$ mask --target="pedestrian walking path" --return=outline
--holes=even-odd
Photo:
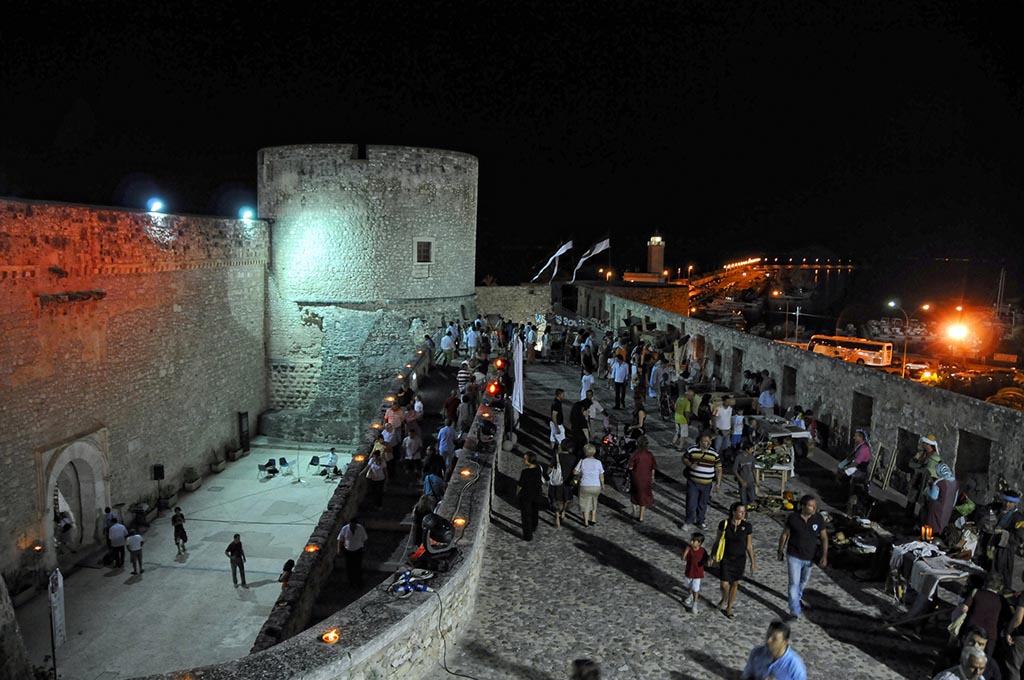
[[[750,649],[763,642],[768,622],[786,614],[787,569],[775,558],[783,515],[750,514],[757,558],[757,572],[746,571],[731,621],[715,608],[720,593],[718,580],[710,569],[703,583],[701,608],[694,614],[683,608],[682,552],[694,528],[685,526],[685,484],[680,454],[671,449],[672,427],[655,414],[648,417],[648,431],[660,470],[654,488],[655,504],[642,525],[633,521],[628,497],[611,489],[601,496],[597,526],[584,528],[576,507],[569,522],[556,530],[548,513],[542,513],[541,525],[532,542],[522,541],[514,491],[521,464],[521,452],[502,454],[484,564],[474,620],[466,629],[471,632],[448,646],[447,665],[453,671],[482,679],[560,680],[567,677],[572,659],[591,658],[601,663],[604,679],[676,680],[739,677]],[[865,586],[841,569],[815,569],[804,597],[810,605],[803,618],[793,623],[793,646],[803,657],[811,678],[872,679],[926,677],[934,649],[909,643],[892,630],[870,631],[891,612],[889,600],[875,585]],[[547,463],[547,410],[557,387],[567,389],[566,413],[579,388],[579,369],[558,365],[527,366],[526,407],[517,448],[537,451]],[[713,543],[715,528],[739,493],[727,470],[722,490],[711,497],[706,547]],[[596,397],[604,404],[614,404],[614,396],[603,381],[598,383]],[[428,678],[451,677],[439,665]],[[623,421],[629,411],[613,411]],[[798,478],[792,488],[805,492]]]

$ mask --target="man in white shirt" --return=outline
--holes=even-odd
[[[446,330],[446,331],[440,342],[440,346],[442,353],[442,360],[441,365],[446,366],[450,365],[454,357],[455,343],[450,330]]]
[[[620,355],[616,355],[615,360],[612,366],[611,374],[614,382],[615,398],[615,403],[614,408],[625,408],[626,388],[630,378],[630,369],[629,365],[625,363]]]
[[[141,574],[144,570],[142,567],[142,546],[144,541],[137,529],[130,532],[129,536],[125,539],[125,544],[129,553],[132,566],[132,574]]]
[[[591,390],[594,384],[595,380],[590,369],[584,367],[581,379],[581,384],[580,399],[585,399],[587,395],[588,390]]]
[[[114,566],[117,568],[123,568],[124,564],[126,538],[128,534],[126,527],[118,520],[108,529],[108,537],[114,560]]]
[[[356,517],[352,517],[347,524],[343,526],[338,536],[338,552],[344,553],[348,581],[350,586],[356,588],[363,588],[362,564],[364,551],[368,538],[366,530],[358,521]]]

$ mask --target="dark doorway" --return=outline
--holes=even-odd
[[[988,483],[989,471],[991,460],[991,440],[964,430],[959,430],[955,467],[955,475],[960,484],[961,490],[975,499],[987,499],[989,494]]]
[[[741,389],[743,382],[743,362],[744,354],[743,350],[733,347],[732,360],[730,383],[730,389],[736,393]]]
[[[896,449],[893,459],[894,468],[889,481],[889,487],[904,495],[908,494],[911,479],[910,468],[910,463],[918,449],[919,435],[903,428],[899,428]]]
[[[870,435],[873,415],[873,397],[854,391],[851,413],[850,442],[852,439],[852,434],[858,429],[862,429]]]
[[[796,402],[797,388],[797,368],[785,365],[783,366],[781,405],[785,408],[791,406]]]

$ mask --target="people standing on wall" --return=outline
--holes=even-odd
[[[686,514],[685,523],[706,529],[705,518],[713,486],[716,491],[720,487],[722,476],[722,465],[720,455],[712,447],[712,435],[706,430],[700,437],[697,445],[690,447],[684,457],[685,475],[687,479]]]
[[[614,384],[615,396],[615,404],[613,408],[618,409],[625,408],[626,396],[626,388],[629,381],[630,371],[629,365],[625,363],[621,355],[617,355],[611,369],[611,373]]]
[[[823,569],[828,565],[828,538],[824,519],[817,511],[818,500],[812,495],[807,494],[800,499],[800,507],[792,512],[787,519],[779,540],[778,559],[787,562],[789,612],[791,617],[798,618],[802,615],[802,596],[810,577],[813,561],[817,553],[820,541],[821,555],[818,565]]]
[[[388,479],[388,471],[387,464],[384,460],[379,450],[374,450],[371,455],[370,459],[367,463],[365,475],[369,481],[370,487],[370,500],[376,510],[383,510],[383,498],[384,488]]]
[[[449,366],[454,359],[454,355],[456,346],[450,330],[446,330],[440,341],[441,359],[440,364],[445,367]]]
[[[108,536],[110,548],[114,559],[114,564],[115,568],[123,568],[124,563],[126,539],[128,535],[128,531],[118,518],[108,531]]]
[[[132,567],[132,574],[139,575],[144,571],[143,566],[143,559],[142,548],[144,541],[137,528],[133,528],[129,533],[125,540],[125,545],[129,554]]]
[[[361,589],[364,583],[362,565],[365,546],[368,540],[368,536],[366,530],[359,522],[357,517],[353,516],[341,529],[337,538],[338,542],[338,551],[344,555],[347,577],[350,587]]]
[[[539,524],[539,511],[542,500],[543,471],[537,463],[537,455],[531,451],[525,453],[523,457],[524,466],[517,483],[517,499],[520,507],[523,536],[524,541],[532,541],[533,536]]]
[[[556,454],[562,441],[566,438],[566,432],[563,408],[564,395],[565,393],[564,389],[559,388],[555,390],[554,399],[550,408],[549,429],[549,442],[551,446],[552,455]]]
[[[228,545],[225,551],[225,555],[229,557],[233,582],[235,587],[238,587],[238,577],[241,576],[241,583],[242,587],[247,588],[244,566],[246,559],[240,535],[236,533],[233,537],[233,541]]]
[[[740,501],[731,504],[729,517],[721,521],[718,528],[718,535],[714,545],[724,542],[724,550],[720,565],[721,599],[717,606],[729,619],[734,617],[734,605],[740,582],[743,577],[748,557],[752,574],[756,571],[756,560],[752,540],[753,527],[746,519],[746,505]]]
[[[188,536],[184,526],[185,522],[185,517],[180,507],[175,507],[171,520],[174,534],[174,539],[177,549],[177,554],[181,554],[187,551]]]

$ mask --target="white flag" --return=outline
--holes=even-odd
[[[538,271],[537,275],[531,279],[531,282],[536,281],[544,270],[545,270],[555,261],[555,267],[552,276],[552,280],[557,272],[558,265],[557,260],[559,256],[565,253],[573,247],[573,243],[570,239],[570,241],[562,245],[558,249],[549,259],[542,269]]]
[[[597,243],[584,253],[577,265],[570,283],[574,283],[578,271],[585,261],[593,256],[610,248],[610,239],[606,239]]]
[[[522,341],[517,334],[513,342],[513,356],[512,354],[514,381],[511,398],[512,407],[521,415],[524,411],[524,400],[523,381],[524,373],[523,369],[524,353],[524,347]]]

